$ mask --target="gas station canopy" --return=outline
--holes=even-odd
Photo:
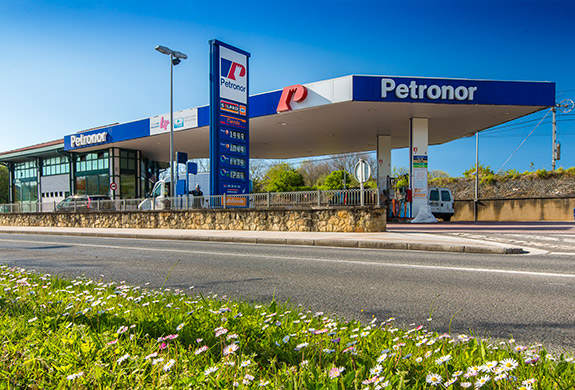
[[[296,85],[250,97],[249,111],[250,125],[250,158],[292,158],[375,150],[378,136],[390,136],[392,149],[408,147],[411,118],[428,118],[428,145],[435,145],[449,142],[530,114],[555,104],[555,84],[551,82],[530,82],[419,78],[380,76],[362,76],[352,75],[303,85]],[[169,113],[143,120],[96,129],[65,137],[64,150],[85,152],[100,149],[104,145],[140,151],[149,158],[158,161],[168,161]],[[207,158],[209,154],[209,106],[205,106],[174,112],[174,141],[176,150],[185,151],[190,158]]]

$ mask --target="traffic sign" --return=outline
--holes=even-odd
[[[364,183],[368,181],[370,179],[371,175],[371,169],[368,162],[366,160],[360,159],[356,164],[354,168],[354,175],[356,180],[360,183]]]
[[[117,186],[116,183],[112,182],[110,185],[110,189],[113,191],[116,191],[117,190]]]

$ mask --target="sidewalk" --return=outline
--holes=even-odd
[[[468,253],[499,254],[522,254],[524,249],[503,244],[437,234],[416,232],[349,233],[295,232],[208,230],[154,229],[109,229],[85,228],[31,227],[0,226],[0,233],[23,234],[39,234],[123,238],[177,240],[225,242],[260,244],[295,245],[356,248],[407,250],[434,251]]]

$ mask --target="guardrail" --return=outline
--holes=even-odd
[[[96,200],[89,202],[82,200],[70,202],[65,206],[56,202],[24,202],[13,204],[0,204],[0,213],[73,212],[128,211],[206,209],[248,208],[295,207],[308,207],[312,208],[358,206],[380,206],[379,190],[369,188],[362,191],[360,189],[317,191],[273,193],[260,193],[240,195],[196,196],[189,195],[172,198],[158,198],[107,200]]]

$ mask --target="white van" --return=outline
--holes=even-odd
[[[448,188],[430,187],[428,190],[428,200],[431,210],[432,214],[437,218],[441,218],[445,221],[449,221],[454,214],[454,201],[452,193]]]
[[[203,196],[189,196],[194,194],[193,191],[188,191],[188,194],[181,194],[176,193],[176,198],[170,199],[170,185],[169,178],[160,180],[155,183],[152,190],[142,202],[138,205],[138,209],[143,210],[156,210],[177,209],[181,209],[193,206],[193,208],[202,208],[206,194],[204,188],[206,188],[209,196],[209,174],[200,174],[196,175],[191,175],[188,184],[191,188],[201,185]]]
[[[144,200],[138,205],[138,209],[143,210],[163,210],[169,208],[170,183],[163,180],[159,180],[161,181],[156,182],[148,198]]]

